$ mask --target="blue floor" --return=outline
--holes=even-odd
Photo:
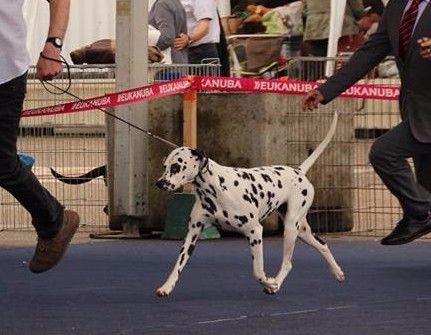
[[[299,242],[296,247],[293,270],[279,293],[274,296],[265,295],[252,276],[251,259],[245,239],[226,239],[214,241],[200,241],[172,296],[162,299],[154,296],[154,291],[163,281],[174,262],[181,242],[153,240],[110,241],[72,246],[63,262],[47,274],[35,275],[28,272],[27,263],[33,252],[32,248],[0,249],[0,335],[99,334],[233,334],[237,335],[282,334],[366,334],[425,334],[431,334],[431,242],[415,242],[404,246],[384,247],[373,241],[330,240],[330,246],[348,279],[341,285],[331,277],[323,260],[315,251]],[[281,259],[281,238],[267,238],[264,242],[267,273],[274,274]]]

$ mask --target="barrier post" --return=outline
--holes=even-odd
[[[169,200],[164,231],[162,238],[167,239],[183,239],[187,232],[188,220],[195,201],[195,196],[191,185],[185,185],[182,193],[175,193],[171,195]],[[197,91],[193,89],[190,89],[183,94],[183,145],[193,148],[197,148]],[[218,231],[213,225],[203,230],[199,238],[202,239],[211,239],[220,238],[220,235]]]

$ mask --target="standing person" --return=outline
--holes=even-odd
[[[188,64],[187,48],[179,49],[174,48],[174,44],[175,38],[183,34],[187,35],[187,26],[186,13],[184,8],[179,0],[156,0],[152,6],[150,12],[149,11],[148,23],[161,32],[156,45],[162,52],[170,47],[172,63],[177,64]]]
[[[25,166],[17,157],[17,139],[19,131],[19,122],[26,90],[26,80],[29,63],[29,56],[26,49],[26,28],[22,12],[23,0],[6,0],[0,7],[0,153],[0,186],[13,195],[32,216],[32,222],[38,235],[38,241],[35,253],[29,265],[31,272],[38,273],[47,271],[60,261],[79,225],[79,217],[77,213],[65,210],[61,204],[41,185],[29,167]],[[69,0],[50,0],[50,22],[48,36],[38,61],[36,77],[41,80],[52,80],[62,69],[62,64],[58,61],[68,21],[69,9]]]
[[[370,162],[388,189],[399,199],[404,215],[392,232],[380,242],[385,245],[404,244],[431,232],[431,113],[431,38],[431,9],[430,0],[392,0],[387,5],[379,24],[378,29],[363,46],[354,53],[349,62],[318,88],[309,92],[302,101],[303,110],[316,108],[319,103],[326,104],[364,76],[390,54],[395,56],[400,75],[401,85],[399,102],[402,122],[377,139],[372,146],[369,155]],[[413,158],[416,176],[411,170],[406,158]]]
[[[217,45],[220,41],[220,27],[215,0],[180,0],[186,11],[188,34],[181,34],[175,41],[175,47],[181,50],[188,47],[188,56],[190,64],[201,64],[204,59],[213,58],[219,58]]]

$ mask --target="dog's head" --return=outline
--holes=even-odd
[[[163,190],[168,190],[173,191],[186,184],[192,182],[199,173],[201,169],[205,167],[208,162],[208,158],[205,156],[204,152],[198,149],[192,149],[188,147],[180,147],[172,151],[166,159],[163,164],[165,171],[156,183],[157,187]]]

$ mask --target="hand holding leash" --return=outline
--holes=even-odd
[[[36,77],[40,80],[51,80],[60,73],[62,72],[63,68],[62,62],[60,59],[60,55],[61,49],[55,47],[50,43],[46,43],[44,48],[40,55],[39,59],[36,66]]]

